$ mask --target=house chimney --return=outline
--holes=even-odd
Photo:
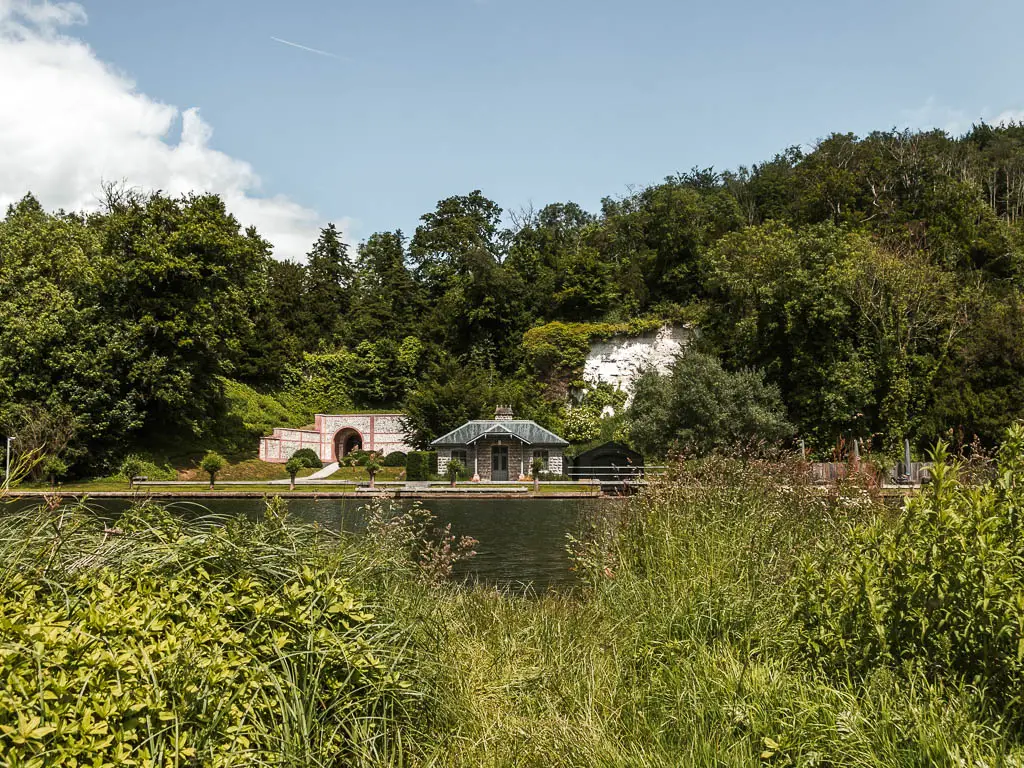
[[[507,421],[514,420],[514,412],[511,406],[497,406],[495,413],[495,420],[500,421]]]

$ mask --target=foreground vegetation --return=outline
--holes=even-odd
[[[401,511],[384,501],[370,509],[367,534],[349,538],[288,520],[283,502],[272,501],[262,523],[203,519],[184,523],[153,504],[142,504],[116,522],[102,522],[84,508],[51,506],[0,520],[0,766],[117,764],[129,755],[139,765],[435,766],[920,765],[1021,765],[1020,682],[1024,677],[1024,590],[1019,511],[1024,500],[1024,430],[1013,429],[984,485],[966,484],[940,451],[934,482],[902,510],[887,508],[857,482],[810,494],[804,466],[713,459],[678,466],[672,477],[627,505],[616,505],[568,542],[580,585],[571,592],[524,596],[450,582],[453,562],[470,555],[473,542],[457,540],[418,507]]]

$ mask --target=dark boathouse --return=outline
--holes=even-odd
[[[644,464],[643,456],[623,443],[613,441],[590,449],[574,458],[568,473],[572,479],[582,479],[591,478],[600,480],[617,481],[643,476]]]

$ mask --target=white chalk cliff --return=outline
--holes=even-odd
[[[633,386],[641,372],[652,368],[662,373],[667,373],[675,358],[688,344],[694,333],[690,326],[680,325],[665,325],[657,330],[637,335],[620,334],[605,340],[591,342],[584,369],[584,379],[591,384],[602,382],[608,383],[627,393],[627,402],[632,399]]]

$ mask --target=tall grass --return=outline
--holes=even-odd
[[[170,709],[156,709],[132,747],[159,765],[199,764],[309,766],[933,766],[1022,765],[1024,750],[976,683],[953,676],[938,676],[913,663],[881,663],[851,671],[816,663],[807,653],[806,627],[798,619],[809,567],[827,575],[866,531],[897,525],[903,515],[852,482],[825,492],[808,486],[802,466],[712,460],[685,466],[626,505],[611,505],[586,534],[568,542],[579,588],[532,597],[444,579],[454,559],[470,554],[471,542],[457,542],[421,509],[402,515],[382,504],[371,512],[369,535],[345,538],[286,520],[280,502],[272,502],[262,524],[207,519],[185,524],[159,507],[145,506],[110,528],[79,509],[68,518],[57,506],[0,523],[0,587],[7,596],[28,585],[51,596],[49,610],[62,610],[57,595],[82,595],[82,574],[105,574],[109,584],[141,572],[179,580],[197,577],[190,599],[214,617],[217,631],[239,633],[232,641],[250,651],[226,682],[194,671],[219,662],[225,642],[209,637],[176,666],[155,664],[147,690]],[[291,601],[289,609],[267,626],[290,639],[280,648],[243,641],[263,625],[247,614],[232,625],[227,605],[250,597]],[[158,603],[174,598],[153,581],[131,577]],[[9,627],[0,621],[0,671],[10,658]],[[19,722],[0,697],[0,732]],[[347,626],[333,624],[329,607],[340,602]],[[125,596],[118,609],[146,612]]]
[[[866,766],[1015,764],[1021,753],[983,713],[977,695],[965,686],[882,669],[860,680],[823,675],[801,660],[793,613],[791,578],[799,561],[843,540],[852,525],[895,516],[865,490],[851,485],[823,494],[808,487],[797,468],[713,460],[681,471],[616,514],[597,523],[590,536],[572,546],[584,585],[577,594],[527,598],[484,589],[443,588],[401,593],[412,615],[427,616],[420,642],[434,651],[428,676],[446,727],[421,748],[424,765],[495,766],[861,765]]]

